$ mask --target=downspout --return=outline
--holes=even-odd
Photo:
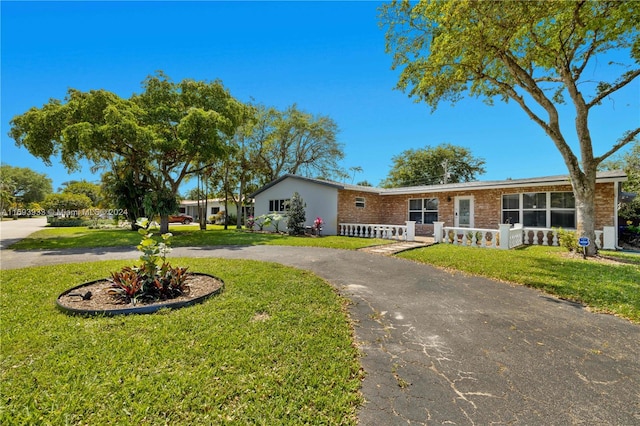
[[[614,223],[615,231],[614,229],[615,239],[615,250],[623,250],[623,248],[618,245],[619,241],[619,213],[618,211],[620,187],[620,181],[615,181],[614,186],[615,191],[614,200]]]

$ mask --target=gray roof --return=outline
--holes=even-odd
[[[571,184],[569,175],[558,175],[544,177],[517,179],[512,179],[496,181],[480,181],[457,183],[421,186],[392,188],[386,188],[381,190],[381,195],[409,194],[413,193],[434,192],[443,192],[459,190],[476,190],[502,188],[517,187]],[[625,181],[628,177],[623,171],[617,170],[611,171],[597,172],[596,182],[604,182]]]
[[[511,179],[496,181],[480,181],[457,183],[393,188],[381,188],[346,184],[325,180],[310,178],[291,174],[287,174],[275,180],[264,186],[248,197],[253,198],[260,193],[282,181],[287,178],[291,178],[333,187],[339,189],[377,193],[381,195],[391,195],[436,192],[444,192],[460,190],[476,190],[502,188],[553,185],[570,184],[570,179],[568,175],[560,175],[543,177],[519,179]],[[597,172],[596,182],[604,182],[627,181],[627,175],[621,170]]]
[[[365,191],[380,193],[380,189],[378,188],[367,187],[363,186],[353,185],[326,180],[312,178],[291,174],[287,174],[269,183],[262,187],[252,194],[249,195],[250,198],[255,198],[255,196],[268,189],[276,185],[280,182],[288,178],[296,179],[299,180],[318,184],[336,188],[337,189],[343,189]]]

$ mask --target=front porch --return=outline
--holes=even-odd
[[[405,225],[375,224],[340,223],[338,235],[365,238],[377,238],[411,242],[416,241],[428,243],[439,243],[478,248],[501,249],[505,250],[525,245],[559,246],[559,232],[557,228],[547,228],[525,227],[521,224],[501,224],[498,229],[475,228],[465,227],[446,227],[444,222],[434,222],[433,238],[415,235],[415,222],[407,221]],[[606,226],[600,231],[596,231],[596,238],[595,242],[597,249],[616,250],[616,235],[614,226]]]

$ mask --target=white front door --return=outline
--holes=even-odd
[[[472,228],[474,225],[474,201],[473,196],[465,196],[463,197],[456,197],[455,202],[455,227],[461,227]]]

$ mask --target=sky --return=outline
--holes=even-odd
[[[346,155],[341,164],[344,168],[363,168],[345,183],[365,181],[377,186],[390,172],[393,157],[407,150],[448,143],[468,148],[474,156],[486,160],[486,171],[478,180],[498,180],[569,174],[551,139],[514,103],[488,106],[479,99],[466,98],[454,105],[441,104],[434,113],[426,104],[418,103],[395,88],[400,71],[391,69],[391,55],[385,52],[384,30],[379,27],[379,2],[360,1],[218,2],[20,2],[2,1],[0,5],[1,23],[1,163],[30,168],[51,178],[55,192],[65,181],[83,179],[98,182],[101,174],[92,174],[88,163],[78,173],[69,173],[54,157],[52,166],[47,166],[9,138],[10,120],[33,107],[40,107],[52,98],[63,100],[69,87],[80,90],[105,89],[125,98],[141,91],[141,81],[160,70],[177,82],[186,78],[211,81],[219,79],[235,98],[284,109],[294,104],[308,113],[330,116],[340,128],[338,139]],[[596,155],[606,152],[625,131],[640,124],[640,82],[636,81],[592,111],[590,125]],[[563,115],[562,124],[571,146],[576,146],[571,115]],[[587,71],[596,77],[608,72],[607,60],[603,58]],[[193,183],[180,188],[184,193]]]

